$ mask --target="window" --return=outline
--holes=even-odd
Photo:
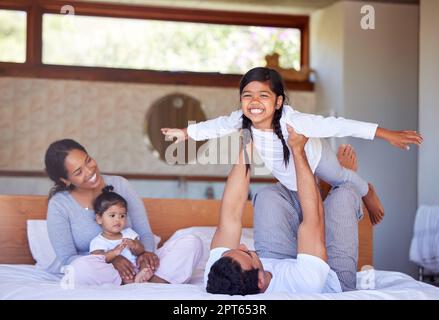
[[[300,69],[300,30],[291,28],[228,25],[182,22],[79,16],[68,16],[45,14],[43,18],[43,63],[47,64],[98,67],[102,67],[172,71],[215,72],[226,74],[242,74],[252,67],[265,65],[265,55],[275,52],[280,53],[282,67]]]
[[[26,12],[13,10],[0,10],[0,61],[5,62],[9,62],[24,63],[26,59]]]
[[[63,15],[63,1],[43,0],[0,0],[0,74],[6,76],[29,77],[99,81],[114,81],[224,87],[236,87],[242,74],[252,67],[265,65],[265,55],[277,52],[280,56],[280,65],[285,68],[298,68],[309,65],[309,16],[222,11],[184,8],[177,8],[102,2],[73,1],[74,14]],[[295,90],[313,90],[313,84],[308,81],[302,82],[286,81],[287,88]]]

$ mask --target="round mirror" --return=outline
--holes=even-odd
[[[145,142],[153,154],[158,158],[165,161],[166,150],[174,141],[166,141],[164,136],[161,132],[161,128],[178,128],[182,129],[187,127],[189,121],[201,122],[207,120],[200,103],[197,99],[183,94],[176,93],[165,96],[154,102],[148,111],[145,120],[144,130],[145,136]],[[196,155],[190,155],[189,152],[185,152],[185,163],[191,162]],[[204,142],[196,142],[196,151],[200,148]],[[185,141],[185,146],[184,150],[188,150],[188,141]]]

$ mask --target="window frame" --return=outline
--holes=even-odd
[[[26,42],[26,63],[0,62],[0,76],[82,80],[93,81],[107,81],[200,86],[229,87],[236,87],[242,75],[205,72],[182,72],[126,69],[118,68],[70,66],[42,64],[42,21],[44,13],[60,14],[61,8],[66,2],[58,0],[4,0],[0,5],[0,9],[27,11]],[[301,66],[309,66],[309,17],[304,15],[264,14],[260,13],[167,7],[88,2],[69,0],[68,4],[74,7],[76,15],[119,18],[142,19],[148,19],[170,21],[208,23],[290,28],[298,28],[301,33]],[[313,83],[309,81],[302,82],[286,81],[286,85],[289,90],[313,91],[314,87]]]

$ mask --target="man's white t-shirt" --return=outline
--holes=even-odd
[[[272,274],[272,278],[268,287],[265,292],[310,293],[327,293],[342,292],[341,286],[338,278],[335,272],[331,270],[328,264],[318,257],[306,254],[298,254],[296,259],[276,259],[260,258],[264,269]],[[213,264],[222,257],[225,252],[231,249],[223,247],[211,249],[209,258],[207,262],[204,277],[204,285],[207,286],[208,275]]]
[[[90,244],[90,252],[98,250],[108,251],[113,249],[121,243],[124,237],[125,238],[134,240],[140,237],[132,228],[126,228],[121,231],[122,235],[122,239],[115,240],[111,240],[104,237],[100,234],[93,239]],[[136,266],[136,256],[132,254],[132,253],[128,247],[122,251],[121,255],[128,259],[132,263]]]

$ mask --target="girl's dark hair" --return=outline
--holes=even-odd
[[[64,139],[53,142],[48,148],[45,155],[45,170],[49,177],[55,184],[51,189],[49,193],[49,199],[57,193],[62,191],[71,190],[75,189],[73,185],[67,186],[63,181],[62,183],[61,178],[67,179],[67,171],[65,167],[65,160],[69,152],[73,150],[80,150],[87,153],[86,149],[82,145],[75,141],[71,139]]]
[[[102,190],[102,193],[96,198],[93,205],[95,213],[101,215],[112,206],[115,205],[119,205],[127,209],[127,201],[119,194],[113,191],[114,187],[110,185],[106,185]]]
[[[284,89],[284,84],[282,78],[278,72],[273,69],[262,67],[257,67],[250,70],[244,75],[240,81],[240,97],[244,89],[249,83],[254,81],[263,82],[268,82],[271,90],[276,94],[276,100],[280,95],[282,98],[282,104],[279,109],[275,110],[272,122],[272,127],[275,133],[282,143],[285,167],[287,166],[289,161],[290,153],[280,127],[280,119],[282,115],[283,106],[287,99]],[[249,134],[251,139],[251,127],[252,123],[250,119],[243,114],[242,117],[242,128],[244,131],[244,135]],[[246,164],[247,170],[248,171],[251,165]]]

